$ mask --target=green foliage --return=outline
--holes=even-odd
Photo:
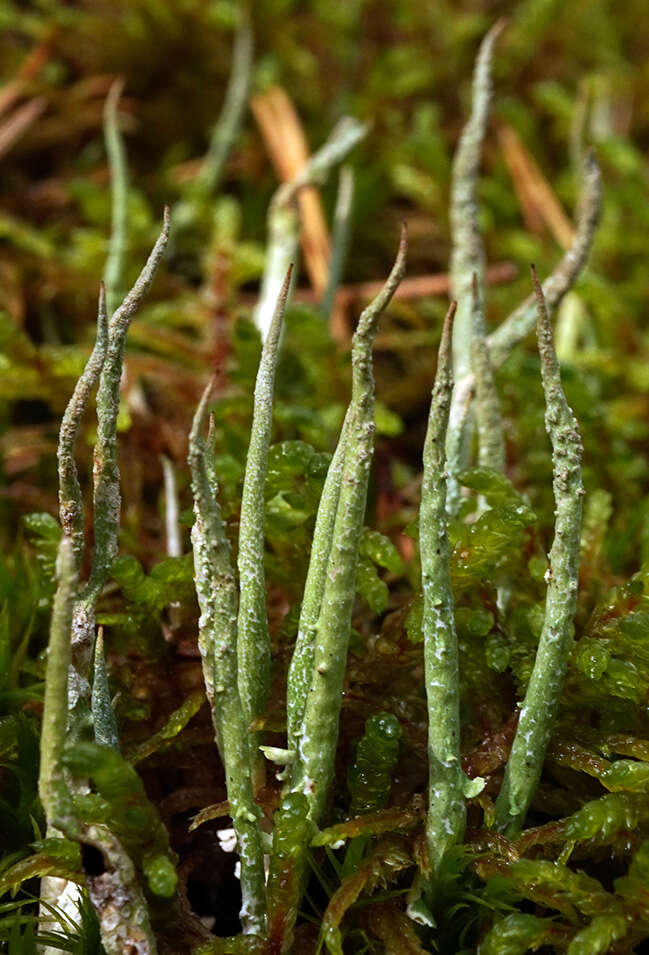
[[[382,809],[386,805],[389,795],[393,773],[398,758],[401,729],[399,722],[392,714],[378,713],[369,718],[365,725],[365,731],[356,748],[356,758],[348,772],[348,784],[352,797],[349,811],[353,816]]]
[[[92,743],[77,742],[64,751],[63,761],[68,770],[75,775],[91,779],[97,795],[78,795],[75,800],[75,808],[78,818],[86,822],[109,824],[141,867],[150,890],[155,895],[168,897],[174,894],[177,882],[173,856],[169,849],[168,834],[155,808],[146,796],[142,782],[134,768],[114,749]]]
[[[548,938],[550,930],[547,920],[532,915],[520,913],[512,913],[502,919],[497,921],[481,941],[478,948],[479,955],[524,955],[528,952],[537,950]]]

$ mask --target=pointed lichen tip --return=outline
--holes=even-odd
[[[109,88],[107,93],[104,107],[106,116],[111,118],[115,116],[118,104],[122,94],[125,84],[125,78],[120,75],[114,78]]]
[[[494,22],[487,35],[495,42],[508,25],[508,17],[503,16]]]
[[[453,299],[449,305],[447,312],[443,321],[442,331],[439,348],[439,360],[443,363],[447,363],[450,359],[452,344],[452,334],[454,318],[457,308],[457,302]]]

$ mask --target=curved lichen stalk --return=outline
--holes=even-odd
[[[545,299],[534,270],[532,270],[538,318],[537,329],[542,378],[546,404],[545,424],[553,449],[553,487],[555,502],[555,529],[546,579],[548,583],[543,626],[532,673],[521,709],[519,720],[501,791],[496,802],[496,826],[511,836],[519,832],[540,778],[546,751],[557,712],[572,642],[573,622],[577,599],[583,487],[581,476],[582,444],[577,421],[564,395]]]
[[[194,417],[189,440],[189,461],[196,519],[192,531],[196,591],[201,613],[199,620],[199,642],[206,692],[210,705],[216,740],[225,770],[227,794],[240,857],[242,898],[241,922],[245,933],[263,935],[265,930],[265,893],[263,855],[258,819],[259,811],[254,802],[248,741],[248,726],[239,695],[237,672],[237,598],[235,578],[230,556],[230,548],[215,491],[211,470],[206,457],[205,431],[209,398],[214,385],[211,380],[204,392]]]
[[[575,237],[572,245],[555,269],[543,283],[542,287],[547,310],[550,314],[556,309],[565,294],[572,288],[587,262],[601,213],[602,191],[601,173],[594,152],[590,149],[584,160],[579,202],[576,214]],[[490,334],[487,339],[492,367],[496,368],[502,365],[515,346],[534,329],[537,319],[537,306],[533,294],[504,320],[501,325]]]
[[[82,494],[74,454],[80,426],[92,391],[98,380],[105,357],[108,340],[108,318],[104,283],[100,283],[96,338],[94,347],[83,371],[76,384],[61,421],[58,445],[59,511],[61,525],[64,535],[70,538],[78,572],[80,568],[84,550],[84,511]]]
[[[311,821],[317,822],[322,813],[333,776],[341,701],[354,598],[359,545],[364,516],[374,437],[374,383],[372,365],[372,347],[379,319],[391,299],[405,272],[406,236],[404,227],[396,260],[387,282],[377,297],[363,312],[354,336],[352,355],[353,383],[346,439],[345,460],[315,639],[311,677],[290,787],[307,795]]]
[[[117,549],[121,503],[117,457],[117,420],[119,408],[119,395],[127,333],[134,316],[151,285],[167,245],[169,234],[169,209],[165,206],[162,230],[147,261],[133,287],[108,323],[108,340],[100,376],[97,397],[97,437],[94,452],[94,551],[90,576],[75,605],[72,628],[71,667],[68,688],[71,732],[77,732],[87,717],[90,693],[88,676],[94,636],[94,610],[97,599],[107,580]]]
[[[462,132],[453,163],[450,210],[452,245],[450,268],[450,285],[452,298],[458,303],[453,336],[453,371],[457,386],[452,397],[447,434],[447,455],[450,477],[447,494],[448,513],[455,514],[459,503],[459,485],[455,476],[467,462],[468,423],[465,414],[465,378],[471,375],[472,307],[472,282],[475,274],[481,301],[484,293],[485,255],[478,220],[477,184],[483,143],[492,100],[492,84],[491,75],[495,42],[504,27],[504,21],[498,21],[487,34],[482,42],[475,64],[471,114]]]
[[[299,233],[299,217],[296,200],[299,191],[307,186],[321,184],[326,178],[331,168],[344,159],[351,150],[366,134],[367,127],[349,116],[339,121],[324,144],[307,162],[292,180],[281,185],[274,194],[268,210],[268,238],[265,265],[260,296],[253,318],[263,340],[266,338],[280,289],[290,264],[297,260]]]
[[[286,275],[263,348],[255,384],[253,418],[243,486],[240,519],[238,562],[240,596],[239,600],[237,646],[239,691],[245,719],[249,725],[264,713],[270,689],[271,650],[268,623],[264,560],[265,486],[268,452],[272,428],[274,385],[281,332],[291,279],[292,265]],[[256,788],[263,783],[263,758],[258,750],[259,734],[251,733],[249,739]]]
[[[104,274],[108,315],[112,316],[123,296],[124,288],[124,271],[127,252],[128,232],[128,168],[125,149],[118,118],[118,105],[124,83],[120,78],[112,84],[107,97],[104,110],[104,137],[111,175],[111,232]]]
[[[198,188],[208,194],[215,192],[219,185],[226,159],[238,136],[247,102],[253,63],[254,39],[250,15],[243,2],[239,7],[239,21],[234,42],[230,74],[221,112],[212,132],[210,142],[198,175],[197,184]]]
[[[428,709],[429,800],[426,831],[431,873],[434,879],[449,848],[462,838],[465,824],[464,779],[460,756],[460,708],[458,648],[454,617],[454,600],[451,586],[447,504],[447,481],[445,443],[453,384],[451,348],[451,336],[455,307],[453,302],[445,319],[438,355],[438,365],[432,396],[423,457],[424,466],[419,519],[423,598],[422,626],[424,637],[425,681]]]

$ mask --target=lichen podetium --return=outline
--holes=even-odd
[[[352,353],[353,382],[349,421],[344,430],[346,439],[345,459],[313,651],[313,662],[295,760],[291,772],[291,788],[307,795],[310,818],[316,823],[322,814],[333,775],[342,691],[351,623],[359,545],[365,511],[369,474],[373,453],[374,431],[374,382],[372,364],[372,347],[380,318],[405,273],[406,233],[404,228],[395,264],[381,292],[361,315],[354,337]]]
[[[473,276],[477,283],[480,301],[484,295],[485,254],[478,219],[477,189],[482,148],[492,101],[492,64],[495,43],[504,26],[504,21],[498,21],[483,39],[476,61],[473,78],[471,114],[462,132],[454,157],[450,209],[452,247],[450,267],[451,295],[458,304],[453,335],[453,372],[457,385],[452,394],[446,438],[446,453],[450,475],[447,491],[447,508],[450,514],[456,515],[461,495],[456,473],[468,464],[469,419],[466,414],[466,399],[467,381],[471,376],[471,342],[473,337],[472,298]]]
[[[447,504],[446,437],[453,384],[451,338],[455,308],[453,302],[445,319],[438,355],[438,366],[432,394],[423,458],[423,477],[419,518],[422,585],[424,602],[422,624],[424,639],[425,681],[428,710],[429,797],[426,832],[431,872],[433,881],[449,848],[462,838],[465,824],[464,777],[460,756],[460,709],[458,648],[454,617],[454,599],[451,586]]]
[[[253,417],[246,463],[241,505],[238,558],[239,584],[239,597],[237,641],[237,667],[239,692],[245,717],[249,725],[265,711],[270,689],[271,650],[266,602],[266,589],[264,565],[265,487],[268,453],[272,428],[274,385],[280,341],[292,274],[292,264],[286,274],[263,347],[255,385]],[[264,783],[264,761],[259,749],[259,733],[251,733],[249,739],[255,791]]]
[[[239,693],[237,677],[237,597],[236,584],[225,527],[215,495],[215,487],[207,457],[206,429],[208,405],[213,385],[210,380],[204,392],[195,414],[190,434],[188,459],[191,473],[195,520],[192,530],[196,592],[200,609],[198,646],[201,654],[206,694],[210,705],[215,736],[225,771],[227,793],[240,856],[242,899],[241,919],[244,934],[264,934],[265,928],[265,893],[263,855],[258,817],[259,811],[254,802],[250,751],[247,740],[248,727]]]
[[[546,751],[558,708],[572,642],[574,616],[577,598],[583,488],[581,474],[582,444],[577,420],[565,397],[543,290],[532,267],[532,272],[538,319],[537,330],[542,379],[546,405],[545,421],[553,452],[553,489],[555,501],[555,528],[547,576],[547,590],[543,625],[532,673],[521,708],[519,719],[501,790],[496,803],[496,827],[512,836],[519,832],[540,778]]]

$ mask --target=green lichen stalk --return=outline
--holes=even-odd
[[[124,294],[124,271],[127,252],[128,232],[128,170],[125,147],[119,126],[118,113],[119,101],[123,87],[122,79],[113,82],[107,97],[104,112],[104,136],[111,174],[111,183],[112,225],[104,276],[108,315],[112,316]]]
[[[332,247],[328,281],[322,303],[322,309],[326,316],[331,315],[337,290],[343,275],[350,237],[354,200],[354,170],[350,165],[345,165],[340,169],[337,195],[333,221],[332,238]]]
[[[315,635],[321,610],[330,553],[345,463],[345,454],[350,414],[348,413],[343,424],[337,446],[329,467],[319,504],[313,536],[310,557],[299,620],[297,637],[287,677],[287,731],[288,749],[294,754],[297,748],[308,691],[312,680]]]
[[[586,265],[601,214],[602,194],[601,173],[593,150],[586,154],[584,161],[579,203],[577,207],[575,237],[573,243],[553,272],[544,282],[542,287],[547,310],[551,313],[557,308],[563,297],[573,286]],[[496,368],[503,364],[515,346],[534,329],[537,318],[537,308],[534,296],[530,296],[487,338],[492,367]]]
[[[471,355],[475,397],[475,412],[478,436],[478,465],[505,472],[505,442],[501,406],[496,387],[486,344],[486,329],[483,302],[475,273],[472,288],[472,330]]]
[[[450,514],[456,514],[461,492],[455,475],[467,464],[468,422],[465,415],[466,399],[465,381],[471,374],[472,308],[472,282],[475,275],[481,299],[483,295],[485,256],[478,220],[477,184],[483,143],[492,100],[492,64],[495,43],[504,26],[504,22],[499,20],[486,35],[481,45],[474,70],[471,114],[464,128],[454,157],[451,192],[450,215],[452,242],[450,269],[451,295],[458,304],[453,336],[453,370],[457,386],[452,398],[447,435],[447,454],[450,477],[447,495],[447,506]]]
[[[49,825],[55,824],[59,818],[70,815],[72,811],[70,796],[64,780],[61,760],[66,737],[68,717],[67,704],[67,688],[70,657],[70,639],[74,602],[77,594],[78,574],[72,539],[64,534],[59,547],[57,562],[57,588],[53,604],[47,660],[43,709],[40,756],[39,793]]]
[[[445,320],[439,351],[438,366],[432,397],[423,457],[424,466],[419,523],[423,597],[424,605],[422,623],[424,638],[425,680],[428,708],[429,801],[426,830],[431,872],[434,879],[449,848],[462,838],[465,824],[464,779],[460,758],[460,712],[458,647],[454,618],[454,604],[450,575],[450,551],[447,528],[446,489],[447,482],[445,444],[453,384],[451,349],[451,333],[455,308],[453,302]]]
[[[97,396],[97,437],[94,454],[94,551],[90,576],[75,605],[72,630],[71,669],[68,684],[70,726],[81,730],[87,716],[90,694],[88,675],[94,636],[94,610],[97,599],[108,578],[111,566],[116,555],[120,518],[119,468],[117,462],[117,421],[126,336],[132,319],[151,285],[165,250],[169,234],[169,210],[165,207],[162,231],[136,282],[110,320],[108,326],[108,341],[101,371]]]
[[[342,161],[367,132],[367,127],[352,118],[346,117],[337,124],[324,144],[307,162],[292,181],[285,183],[278,188],[271,201],[268,213],[268,241],[262,286],[258,303],[254,313],[254,321],[264,341],[267,336],[275,307],[284,278],[289,267],[297,259],[299,232],[299,218],[296,200],[298,192],[307,186],[321,184],[335,165]]]
[[[102,943],[108,955],[123,955],[124,951],[136,952],[140,955],[155,955],[157,950],[146,904],[133,863],[119,842],[106,826],[84,824],[77,818],[73,800],[64,775],[63,761],[68,719],[68,675],[70,668],[70,640],[73,612],[78,583],[76,562],[72,542],[68,536],[62,536],[57,563],[58,585],[54,601],[50,631],[42,724],[39,792],[50,832],[59,831],[84,846],[91,846],[101,854],[103,869],[101,875],[87,875],[87,887],[99,920]],[[64,891],[66,883],[51,879],[52,886]]]
[[[372,365],[372,347],[379,320],[404,275],[406,255],[406,235],[404,227],[396,260],[387,282],[377,297],[363,312],[354,336],[352,356],[353,381],[343,474],[314,645],[313,664],[292,780],[292,790],[305,793],[309,804],[309,816],[316,824],[321,816],[333,776],[342,692],[351,622],[360,537],[363,524],[374,437],[374,383]]]
[[[248,724],[263,714],[268,700],[270,685],[271,652],[266,601],[266,590],[264,566],[264,501],[268,451],[272,428],[274,384],[281,333],[291,279],[291,266],[284,280],[267,337],[264,343],[255,386],[253,418],[243,486],[240,521],[238,563],[240,595],[239,599],[237,644],[239,692],[245,718]],[[263,758],[258,751],[259,734],[253,733],[249,739],[256,784],[263,783]]]
[[[60,428],[58,446],[59,512],[63,534],[70,538],[77,568],[79,571],[84,549],[84,511],[82,495],[74,454],[80,425],[92,391],[98,380],[106,353],[108,338],[108,321],[105,286],[101,282],[99,296],[96,339],[94,347],[83,371],[76,384],[63,416]]]
[[[583,487],[581,476],[582,445],[577,421],[565,398],[543,291],[533,269],[533,278],[538,317],[537,333],[546,406],[545,423],[553,450],[553,487],[556,511],[554,539],[550,553],[544,621],[533,670],[521,709],[519,720],[501,791],[496,804],[496,827],[510,835],[515,835],[519,832],[539,781],[562,690],[573,635],[573,621],[577,599]]]
[[[199,621],[199,642],[206,692],[211,709],[215,736],[225,770],[227,794],[240,857],[242,897],[241,920],[245,934],[265,934],[265,893],[263,855],[258,819],[259,811],[254,803],[247,721],[245,717],[239,694],[237,674],[237,593],[229,546],[206,455],[205,429],[208,403],[212,387],[211,381],[205,390],[194,417],[189,442],[189,461],[194,499],[195,521],[192,531],[196,591],[201,613]]]
[[[214,193],[219,185],[226,159],[238,135],[247,103],[253,63],[254,38],[249,14],[242,3],[239,13],[239,22],[234,43],[230,75],[220,115],[212,133],[209,146],[201,167],[197,184],[200,189],[209,194]]]

